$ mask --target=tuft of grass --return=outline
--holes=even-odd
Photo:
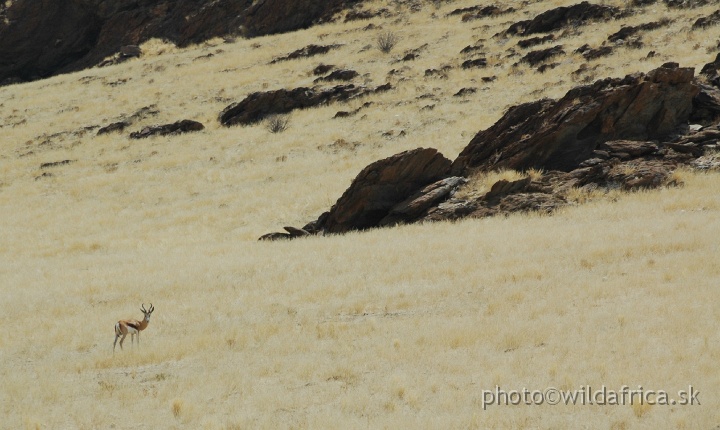
[[[392,50],[399,41],[399,37],[395,33],[391,31],[387,31],[382,33],[377,36],[376,43],[377,48],[382,52],[387,54],[392,51]]]
[[[268,130],[272,133],[279,133],[284,132],[288,128],[289,124],[289,115],[282,115],[278,114],[269,116],[266,120],[266,126]]]

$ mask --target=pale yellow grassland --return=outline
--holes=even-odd
[[[392,1],[372,3],[371,8],[389,7],[392,17],[325,25],[294,33],[226,43],[219,39],[181,50],[156,40],[144,44],[145,58],[0,89],[0,325],[0,428],[615,428],[713,428],[720,423],[718,301],[720,216],[719,173],[678,172],[684,186],[640,193],[572,197],[587,204],[568,206],[552,216],[527,215],[411,226],[277,243],[256,242],[258,236],[286,225],[300,226],[329,208],[366,164],[409,148],[436,147],[452,160],[477,131],[493,124],[510,105],[560,95],[579,83],[568,75],[585,61],[572,51],[586,42],[596,47],[622,24],[616,21],[580,27],[581,34],[560,39],[567,53],[557,68],[542,75],[504,55],[518,40],[491,38],[513,22],[572,1],[508,2],[518,13],[465,24],[447,12],[477,3],[462,0],[412,13]],[[286,132],[271,134],[263,124],[225,129],[216,119],[222,108],[254,91],[313,85],[310,71],[321,62],[356,69],[369,87],[391,82],[394,90],[354,101],[293,112]],[[693,20],[717,9],[713,6],[673,12],[657,4],[624,21],[633,25],[675,15],[671,26],[642,34],[646,46],[592,62],[594,79],[653,69],[667,60],[698,68],[715,57],[709,51],[720,37],[720,26],[689,34]],[[482,389],[599,388],[618,389],[624,385],[672,392],[694,385],[701,406],[491,406],[482,410]],[[112,353],[113,325],[120,318],[141,318],[139,304],[151,302],[157,307],[140,343]],[[130,140],[127,134],[146,125],[171,122],[184,118],[203,121],[205,131],[177,136]],[[118,135],[71,134],[83,127],[105,125],[153,103],[160,112]],[[461,49],[484,38],[490,68],[461,71]],[[312,43],[343,45],[325,55],[269,65],[271,60]],[[496,178],[517,179],[523,174],[503,172],[473,177],[473,192],[485,192]],[[388,55],[374,45],[379,32],[391,30],[401,39]],[[426,78],[423,70],[452,64],[448,79]],[[396,62],[407,51],[427,43],[416,62]],[[336,111],[360,108],[365,101],[373,102],[353,117],[333,120]],[[461,88],[474,86],[478,92],[462,98],[452,96]],[[68,159],[71,164],[43,169],[39,165]],[[498,80],[486,85],[479,78],[494,75]],[[650,49],[658,52],[657,58],[642,60]]]

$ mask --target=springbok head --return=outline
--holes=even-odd
[[[154,310],[154,307],[151,302],[150,307],[147,311],[145,308],[143,303],[141,306],[141,311],[143,312],[144,316],[144,320],[149,322],[151,315]]]

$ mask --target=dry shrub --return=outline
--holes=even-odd
[[[379,50],[384,53],[388,53],[392,50],[399,40],[399,37],[394,33],[389,31],[380,34],[377,38],[376,43]]]

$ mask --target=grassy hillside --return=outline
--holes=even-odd
[[[338,22],[295,33],[227,43],[219,39],[181,51],[159,40],[145,43],[143,58],[31,83],[0,88],[0,324],[0,412],[2,428],[664,428],[711,429],[720,424],[719,302],[720,173],[679,172],[683,187],[602,197],[548,216],[530,215],[421,225],[276,243],[256,242],[257,236],[285,225],[301,225],[328,209],[367,163],[410,148],[434,146],[452,160],[476,132],[493,124],[509,106],[543,97],[558,97],[581,82],[655,68],[668,60],[698,69],[717,55],[720,26],[691,31],[692,22],[717,10],[717,5],[677,10],[653,4],[626,18],[575,27],[554,43],[520,49],[517,36],[492,38],[510,24],[572,1],[506,2],[517,12],[468,22],[447,13],[478,2],[459,0],[431,3],[369,2],[365,9],[388,11],[370,20]],[[270,133],[265,124],[230,128],[220,126],[216,117],[224,107],[254,91],[314,85],[312,71],[320,62],[358,70],[365,85],[393,84],[394,90],[359,100],[293,112],[286,132]],[[483,390],[574,389],[605,384],[610,391],[626,386],[673,392],[694,386],[701,405],[482,406]],[[656,21],[667,16],[674,20],[662,28],[641,33],[643,48],[617,47],[612,55],[587,62],[572,51],[587,43],[595,48],[623,26]],[[120,318],[139,318],[141,302],[157,308],[140,344],[112,354],[113,326]],[[128,132],[185,118],[200,121],[207,127],[202,132],[140,140],[129,140]],[[567,54],[553,59],[559,65],[543,74],[518,61],[526,52],[562,43]],[[147,106],[159,111],[120,133],[96,136],[97,129]],[[341,45],[324,55],[269,64],[274,59],[310,44]],[[481,43],[489,66],[464,71],[462,48]],[[377,36],[391,30],[400,40],[388,54],[376,48]],[[350,118],[332,119],[337,111],[356,109],[373,102]],[[446,77],[425,76],[425,70],[447,66]],[[452,96],[465,87],[478,88],[474,95]],[[408,51],[416,49],[417,60],[399,61]],[[585,62],[589,71],[572,75]],[[625,8],[625,1],[603,2]]]

